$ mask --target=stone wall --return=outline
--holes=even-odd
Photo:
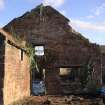
[[[92,45],[89,41],[89,40],[82,36],[80,33],[73,31],[72,27],[69,24],[69,20],[53,8],[49,6],[45,6],[47,7],[43,7],[42,16],[40,16],[40,8],[36,8],[27,13],[20,17],[15,19],[5,26],[4,29],[10,32],[12,27],[15,33],[29,42],[35,45],[39,45],[41,44],[45,46],[45,53],[46,55],[46,50],[50,50],[54,52],[53,55],[56,54],[57,57],[53,64],[56,66],[67,66],[74,65],[85,64],[89,56],[95,57],[99,54],[99,50],[97,45]]]
[[[105,85],[105,46],[104,45],[100,45],[101,54],[100,59],[101,57],[101,66],[102,78],[103,85]]]
[[[43,7],[42,14],[41,16],[40,14],[40,6],[26,13],[22,16],[13,20],[8,24],[4,27],[4,30],[11,31],[11,26],[14,30],[14,32],[22,38],[31,43],[34,45],[43,45],[45,48],[45,57],[47,54],[50,56],[46,58],[47,62],[41,63],[40,63],[42,68],[43,66],[45,69],[50,67],[51,69],[46,76],[47,83],[49,88],[48,90],[49,95],[51,93],[55,94],[58,93],[59,84],[58,82],[59,80],[57,76],[56,78],[57,72],[56,68],[61,66],[68,67],[74,65],[86,65],[88,61],[88,59],[96,65],[95,68],[95,73],[97,73],[99,78],[100,78],[100,58],[99,60],[100,55],[99,46],[95,44],[90,43],[89,40],[84,37],[79,33],[73,30],[71,26],[69,24],[69,20],[53,8],[49,6],[47,6]],[[57,86],[56,90],[55,87],[55,86]],[[52,54],[48,54],[49,52]],[[55,82],[56,80],[56,84]]]
[[[102,66],[101,64],[102,68],[102,73],[103,81],[103,85],[105,85],[105,52],[104,53],[103,52],[101,56],[101,60]]]
[[[51,95],[60,95],[61,93],[61,86],[59,80],[60,79],[59,76],[59,70],[58,70],[54,68],[53,69],[51,68],[47,69],[46,70],[45,82],[46,84],[46,94]],[[55,69],[55,70],[54,71],[54,69]]]
[[[4,73],[4,62],[5,48],[5,39],[0,33],[0,105],[3,103],[3,87]]]
[[[4,105],[7,105],[13,102],[21,99],[27,96],[30,96],[30,77],[29,64],[29,60],[26,54],[25,53],[24,51],[22,56],[21,54],[22,54],[20,49],[16,48],[15,46],[11,45],[10,44],[6,42],[5,51],[5,67],[4,71],[5,69],[4,85]]]

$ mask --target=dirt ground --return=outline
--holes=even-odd
[[[85,98],[77,96],[76,96],[70,95],[72,96],[36,96],[30,97],[20,101],[16,102],[10,105],[13,105],[105,105],[105,104],[103,104],[102,99],[100,98],[94,98],[88,99],[90,98]]]

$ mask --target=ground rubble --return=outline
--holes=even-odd
[[[72,95],[70,96],[35,96],[27,98],[24,99],[13,103],[10,105],[104,105],[101,98],[86,98]]]

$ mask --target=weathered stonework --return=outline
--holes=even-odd
[[[30,96],[30,67],[29,58],[24,49],[25,46],[23,44],[24,43],[22,40],[20,44],[17,42],[15,40],[10,34],[6,32],[2,29],[0,29],[0,105],[7,105],[12,103],[16,101],[24,98],[25,97]],[[23,46],[20,47],[20,45],[23,45]]]
[[[104,86],[105,84],[105,46],[103,45],[104,46],[100,46],[101,54],[101,66],[102,76],[103,82],[102,80]]]
[[[55,52],[56,56],[58,57],[55,62],[55,66],[63,66],[83,64],[85,63],[89,56],[96,57],[98,54],[99,56],[99,49],[97,45],[89,43],[88,39],[85,38],[80,34],[76,32],[75,33],[69,24],[68,26],[69,20],[62,15],[54,9],[52,7],[46,6],[45,8],[44,6],[42,13],[44,15],[40,16],[40,8],[33,9],[31,12],[27,13],[20,17],[15,19],[5,26],[4,29],[10,31],[12,27],[17,34],[18,35],[25,38],[25,40],[26,40],[34,45],[41,45],[39,44],[45,45],[45,50],[50,50],[50,49]],[[79,53],[79,57],[78,55],[77,53]],[[46,54],[46,51],[45,52]]]
[[[42,8],[44,9],[40,10],[41,7],[40,6],[34,9],[29,12],[25,13],[24,15],[20,17],[15,19],[5,26],[4,29],[8,31],[11,31],[11,27],[14,29],[15,33],[25,40],[31,43],[35,46],[39,45],[43,45],[45,48],[45,57],[47,54],[47,52],[51,52],[52,54],[47,58],[48,61],[47,63],[45,62],[39,61],[39,62],[44,69],[46,69],[46,84],[47,94],[59,94],[61,90],[60,88],[59,75],[59,68],[62,67],[69,67],[73,65],[77,66],[80,65],[85,65],[87,62],[89,58],[91,63],[92,62],[94,63],[94,78],[99,85],[100,83],[100,76],[101,78],[100,71],[100,53],[99,46],[95,44],[90,43],[89,41],[80,34],[77,32],[75,32],[69,24],[69,20],[53,8],[49,6],[44,7]],[[51,59],[49,60],[51,61],[50,63],[48,59]],[[96,76],[95,76],[97,73],[98,77]],[[51,75],[50,73],[51,70]],[[56,90],[55,88],[56,86]]]
[[[5,67],[4,71],[5,69],[4,85],[4,105],[7,105],[13,102],[28,96],[30,96],[30,77],[29,64],[29,60],[26,54],[25,53],[24,51],[23,54],[23,60],[21,60],[21,49],[17,49],[17,48],[7,43],[6,42],[5,51]]]

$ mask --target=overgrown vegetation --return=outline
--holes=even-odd
[[[35,70],[39,71],[39,69],[37,63],[35,54],[35,50],[32,45],[33,44],[31,44],[27,42],[27,44],[26,44],[24,49],[26,50],[26,53],[29,57],[30,66],[30,70],[36,69]],[[13,27],[11,27],[11,31],[10,29],[12,35],[13,35],[15,41],[19,43],[21,43],[23,40],[23,38],[20,38],[20,36],[16,34],[16,33]]]
[[[95,81],[94,80],[90,78],[87,83],[85,87],[86,91],[90,93],[96,93],[97,89],[97,85]]]
[[[38,65],[36,59],[35,50],[31,44],[26,44],[26,49],[25,47],[26,51],[26,52],[29,57],[30,65],[30,70],[36,69],[35,70],[39,71]]]
[[[85,88],[87,92],[90,92],[95,93],[97,89],[98,86],[97,85],[95,81],[92,76],[93,68],[93,61],[91,60],[91,56],[87,61],[87,62],[81,69],[81,78],[80,76],[81,83],[83,87],[84,88]]]
[[[84,64],[83,67],[81,69],[81,75],[80,79],[83,87],[85,87],[89,79],[90,77],[91,79],[92,69],[93,71],[92,64],[89,64],[91,59],[90,57],[89,57],[86,63],[85,62],[85,66]]]
[[[23,38],[20,38],[19,34],[18,36],[17,33],[16,34],[15,30],[11,25],[10,32],[11,33],[13,37],[16,42],[22,42]]]

